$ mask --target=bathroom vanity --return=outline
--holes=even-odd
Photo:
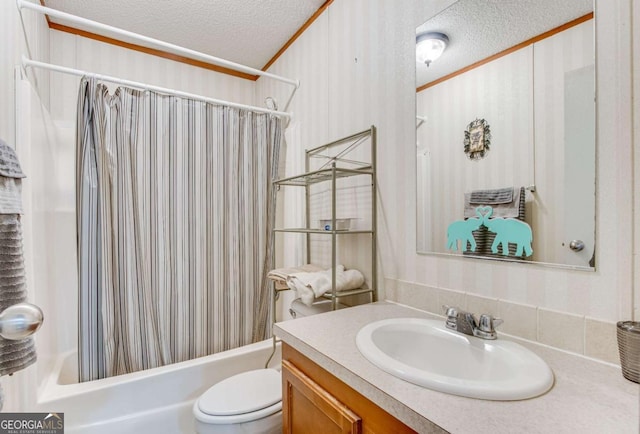
[[[282,347],[283,358],[282,365],[283,391],[283,433],[310,432],[342,432],[355,434],[364,433],[414,433],[415,431],[404,424],[374,403],[306,357],[289,345],[285,344]]]
[[[555,375],[555,384],[549,392],[537,398],[515,401],[494,401],[466,398],[432,390],[412,384],[386,373],[372,364],[359,353],[355,341],[358,331],[367,324],[387,318],[438,318],[423,311],[387,302],[380,302],[276,324],[275,333],[283,342],[283,397],[284,433],[336,432],[371,433],[404,432],[434,433],[443,432],[461,433],[472,432],[511,433],[515,432],[566,433],[582,432],[587,433],[637,433],[639,428],[638,385],[623,379],[619,367],[500,334],[499,339],[513,340],[532,351],[548,363]],[[321,431],[313,431],[314,425],[323,427]],[[326,431],[332,425],[336,431]]]

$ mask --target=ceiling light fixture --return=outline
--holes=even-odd
[[[430,32],[426,33],[423,33],[417,36],[416,41],[416,52],[417,62],[424,63],[428,66],[434,61],[440,57],[444,51],[449,41],[448,37],[445,34],[437,32]]]

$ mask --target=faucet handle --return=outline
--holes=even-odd
[[[489,314],[481,314],[479,320],[478,325],[478,329],[484,332],[490,333],[494,333],[496,327],[503,323],[502,319],[494,317]]]
[[[445,313],[447,317],[457,317],[459,310],[459,308],[455,306],[442,305],[442,308]]]
[[[443,310],[444,310],[447,317],[446,323],[446,327],[451,329],[456,330],[457,326],[457,320],[459,309],[459,308],[454,306],[442,305]]]

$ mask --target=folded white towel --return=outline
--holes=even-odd
[[[306,264],[301,266],[296,267],[284,268],[280,268],[269,271],[267,275],[267,278],[275,282],[275,290],[283,290],[288,289],[287,278],[292,274],[302,272],[315,272],[324,270],[320,267],[312,264]]]
[[[306,264],[298,267],[282,268],[274,269],[268,272],[267,277],[272,280],[278,281],[279,280],[286,281],[288,276],[296,273],[305,272],[315,272],[324,270],[320,267],[312,264]]]
[[[319,297],[331,290],[332,269],[328,269],[323,271],[311,272],[302,272],[290,274],[287,278],[287,284],[289,288],[296,291],[299,297],[304,304],[311,306],[315,298]],[[365,279],[361,272],[355,269],[345,270],[344,265],[336,265],[336,290],[340,291],[360,288],[364,283]]]

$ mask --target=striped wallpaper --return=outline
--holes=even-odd
[[[613,321],[619,318],[630,318],[632,311],[632,242],[628,234],[632,215],[630,108],[630,26],[626,17],[631,9],[630,0],[596,0],[598,15],[596,26],[598,53],[597,69],[598,109],[598,163],[597,244],[601,253],[596,272],[575,271],[522,264],[518,265],[416,254],[416,184],[414,47],[415,27],[446,6],[446,2],[427,5],[418,0],[408,1],[400,8],[390,0],[335,1],[272,67],[270,71],[297,77],[302,84],[293,109],[301,142],[298,146],[306,148],[374,124],[378,127],[379,245],[379,269],[382,276],[439,288],[451,289]],[[273,92],[260,78],[257,88],[258,98]],[[285,203],[284,210],[298,209],[300,204]]]
[[[328,119],[326,115],[329,106],[327,65],[329,61],[328,34],[328,12],[324,12],[288,49],[268,71],[277,74],[285,73],[302,81],[289,109],[295,114],[285,133],[286,143],[280,152],[286,157],[281,171],[281,176],[293,176],[304,172],[305,149],[314,148],[335,138],[329,135]],[[304,209],[304,188],[285,187],[279,193],[278,204],[279,209],[276,227],[303,227],[305,222]],[[277,266],[295,266],[303,262],[305,257],[305,237],[298,234],[277,234],[276,240],[277,252]],[[275,96],[281,108],[287,98],[289,90],[281,84],[260,78],[256,83],[256,102],[260,103],[268,96]],[[291,291],[283,291],[281,295],[281,311],[278,316],[282,318],[290,318],[287,308],[296,295]]]

